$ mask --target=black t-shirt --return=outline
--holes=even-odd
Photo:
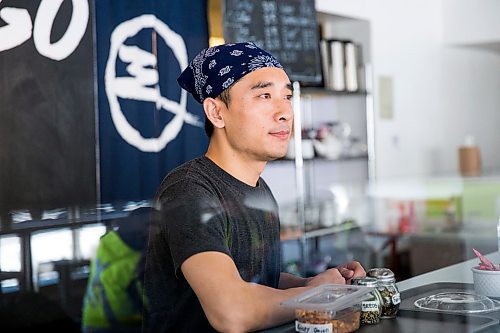
[[[145,289],[148,305],[148,317],[145,322],[148,332],[154,333],[171,332],[208,332],[213,331],[194,292],[185,279],[180,268],[184,260],[197,253],[208,251],[217,251],[228,254],[234,261],[242,278],[246,281],[253,282],[276,288],[279,282],[280,264],[279,221],[277,203],[266,183],[261,178],[255,187],[250,186],[231,176],[206,157],[201,157],[184,164],[171,172],[163,181],[156,195],[157,208],[151,223],[147,256],[146,260]]]

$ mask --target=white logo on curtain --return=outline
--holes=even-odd
[[[143,29],[153,29],[172,51],[179,65],[181,71],[188,66],[188,59],[186,47],[183,38],[172,30],[164,23],[153,15],[146,14],[124,22],[117,26],[111,36],[111,44],[105,71],[105,88],[113,122],[119,134],[126,142],[144,152],[158,152],[165,148],[169,142],[175,139],[183,126],[184,122],[195,126],[202,127],[202,123],[197,116],[187,112],[187,92],[179,87],[181,94],[180,101],[172,101],[162,96],[159,87],[159,75],[156,68],[157,60],[155,55],[136,46],[125,44],[126,40],[136,35]],[[125,99],[155,103],[157,110],[163,110],[171,112],[174,116],[160,132],[158,137],[146,138],[133,126],[129,122],[123,112],[119,99]],[[116,64],[118,59],[126,64],[126,71],[130,76],[116,76]]]

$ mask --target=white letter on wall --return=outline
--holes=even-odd
[[[34,30],[33,35],[35,46],[40,54],[57,61],[63,60],[73,52],[79,44],[85,32],[89,16],[89,6],[87,0],[72,0],[73,8],[70,22],[67,30],[60,40],[54,43],[49,42],[53,23],[61,5],[64,0],[42,0],[38,9],[34,25]]]
[[[19,46],[30,38],[32,34],[32,24],[29,12],[25,9],[6,7],[0,10],[0,18],[4,20],[7,24],[7,25],[0,27],[0,52]]]

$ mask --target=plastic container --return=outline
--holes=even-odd
[[[350,285],[324,284],[290,299],[282,303],[283,306],[295,309],[296,318],[295,325],[296,332],[348,333],[357,330],[360,325],[361,302],[367,298],[374,289],[373,287]]]

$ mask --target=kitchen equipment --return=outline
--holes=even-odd
[[[348,146],[349,141],[349,137],[351,133],[351,128],[349,124],[342,122],[331,122],[324,124],[318,128],[316,137],[314,140],[314,149],[317,155],[329,159],[337,159],[346,153],[346,146]]]

